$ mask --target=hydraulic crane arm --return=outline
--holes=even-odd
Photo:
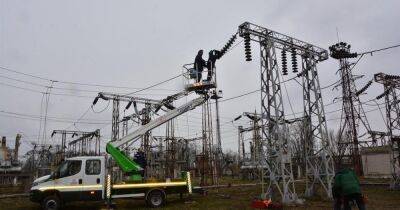
[[[147,132],[165,123],[170,120],[179,116],[193,109],[202,104],[206,101],[208,96],[206,95],[202,95],[202,96],[195,99],[179,107],[169,111],[165,114],[153,120],[139,128],[135,131],[129,134],[117,141],[111,142],[110,143],[112,146],[117,148],[121,146],[137,139],[143,135]]]
[[[153,120],[139,128],[133,132],[120,139],[120,140],[107,143],[106,150],[113,158],[123,171],[128,173],[132,173],[131,180],[141,180],[142,178],[139,172],[143,170],[142,167],[122,152],[118,148],[127,143],[137,140],[147,132],[165,123],[170,120],[175,118],[191,110],[204,103],[208,99],[208,95],[205,94],[179,107],[169,111],[163,115]]]

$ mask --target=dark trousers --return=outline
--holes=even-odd
[[[361,194],[357,193],[354,193],[356,194],[345,195],[343,200],[344,206],[344,210],[351,210],[350,201],[354,200],[355,201],[357,205],[359,210],[366,210],[363,198]]]
[[[214,74],[213,70],[214,72],[214,68],[212,68],[208,67],[207,80],[207,81],[211,81],[212,78]]]
[[[342,210],[342,199],[339,197],[334,197],[334,210]]]
[[[200,82],[202,78],[202,71],[198,71],[197,74],[197,82]]]

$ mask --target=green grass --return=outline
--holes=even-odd
[[[170,210],[176,209],[179,210],[190,210],[203,209],[212,210],[251,209],[250,206],[252,199],[260,194],[260,186],[244,186],[242,187],[236,187],[216,189],[209,190],[208,196],[193,195],[191,199],[185,198],[182,200],[177,196],[174,195],[168,196],[167,205],[161,209]],[[400,209],[400,191],[389,191],[386,187],[372,186],[363,187],[363,193],[368,196],[367,210],[373,210]],[[11,199],[0,199],[0,209],[11,210],[38,210],[40,209],[38,205],[30,202],[27,198],[13,198]],[[302,206],[287,206],[283,209],[294,210],[309,210],[332,209],[332,202],[323,198],[323,197],[316,196],[305,200],[306,204]],[[146,209],[144,200],[123,199],[125,200],[116,200],[116,204],[119,210]],[[78,203],[71,203],[64,209],[85,210],[94,210],[105,209],[105,208],[102,202],[93,203],[87,202],[82,202]],[[296,188],[298,194],[301,196],[304,186],[300,185]],[[222,183],[235,183],[234,180],[225,179]],[[239,180],[238,182],[243,182]]]

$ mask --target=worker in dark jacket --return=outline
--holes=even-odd
[[[146,155],[143,151],[139,149],[134,156],[133,160],[141,167],[144,169],[146,169],[147,163]],[[143,176],[144,176],[145,170],[141,171],[140,170],[140,174]]]
[[[359,210],[366,210],[365,206],[361,192],[360,185],[359,181],[355,173],[352,169],[344,168],[346,169],[341,170],[336,174],[333,189],[334,198],[339,196],[343,198],[343,200],[344,210],[351,210],[350,201],[354,200],[355,201],[357,205]]]
[[[206,65],[206,61],[202,58],[203,52],[203,50],[199,50],[195,58],[194,64],[194,68],[197,73],[197,82],[200,82],[202,77],[202,73],[204,68]]]
[[[214,74],[215,64],[216,60],[220,58],[221,54],[220,51],[216,50],[211,50],[209,53],[209,57],[207,63],[208,74],[207,75],[207,81],[211,81],[211,79]]]

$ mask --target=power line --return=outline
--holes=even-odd
[[[0,81],[0,85],[10,87],[27,91],[32,92],[38,93],[45,94],[45,92],[38,90],[30,88],[22,87],[5,83],[1,82]],[[61,96],[73,97],[80,98],[86,98],[93,99],[93,96],[87,95],[70,94],[62,93],[58,93],[52,92],[52,95]],[[169,95],[167,94],[135,94],[138,95]],[[61,88],[56,88],[52,87],[55,89],[59,89]],[[95,91],[98,92],[100,91]],[[72,88],[71,90],[73,90]]]
[[[163,84],[179,77],[183,75],[184,74],[180,74],[178,75],[177,75],[173,77],[166,80],[162,81],[150,86],[146,87],[130,93],[125,94],[125,96],[128,95],[136,94],[136,93],[144,91],[157,86]]]
[[[257,90],[250,91],[243,94],[231,97],[220,101],[221,102],[223,102],[231,100],[245,96],[261,91],[261,89],[257,89]],[[337,81],[333,83],[328,85],[321,88],[321,90],[324,89],[328,88],[336,84],[341,81]],[[294,77],[293,77],[287,80],[282,81],[281,84],[285,84],[287,82],[292,80],[296,78],[298,76]]]
[[[24,83],[35,86],[39,87],[46,88],[49,86],[41,84],[40,84],[24,80],[14,78],[2,75],[0,75],[1,78],[3,78],[14,81]],[[69,88],[57,87],[53,86],[53,89],[69,91],[86,92],[92,93],[96,93],[101,92],[98,90],[93,90],[81,89]],[[148,93],[144,94],[136,94],[139,95],[170,95],[168,94],[161,94]],[[149,89],[152,90],[170,90],[168,89]],[[73,94],[65,94],[65,96],[70,96]],[[88,97],[92,98],[92,96],[85,96],[83,97]]]
[[[22,75],[50,82],[55,82],[65,84],[69,84],[85,86],[101,87],[108,88],[128,89],[133,89],[142,90],[143,88],[134,87],[122,86],[110,85],[100,84],[88,83],[76,82],[59,80],[55,80],[27,73],[26,73],[9,68],[2,66],[0,66],[0,69]],[[151,90],[170,91],[177,91],[174,89],[151,89]],[[36,85],[40,85],[38,84],[36,83]],[[147,88],[145,89],[149,89],[151,88]],[[87,91],[89,90],[84,90]]]
[[[26,114],[22,113],[12,112],[1,110],[0,109],[0,113],[6,114],[6,115],[11,117],[14,116],[20,117],[29,118],[37,120],[41,120],[45,118],[42,116]],[[78,120],[71,118],[53,117],[48,117],[48,120],[58,122],[66,122],[72,123],[70,122],[75,122]],[[82,124],[105,124],[105,122],[109,122],[109,120],[105,120],[87,119],[80,119],[82,120]],[[13,116],[10,116],[11,115]]]
[[[0,85],[6,86],[19,89],[32,92],[39,93],[45,93],[37,90],[36,90],[28,88],[21,87],[17,86],[4,83],[0,82]]]
[[[19,119],[28,120],[39,121],[42,119],[38,118],[27,117],[19,116],[15,116],[4,114],[0,114],[0,116],[5,117]],[[47,119],[52,122],[65,123],[73,123],[74,121],[63,120],[51,119]],[[102,125],[106,124],[110,124],[109,123],[93,122],[80,122],[80,124],[104,124]]]
[[[11,72],[27,76],[38,79],[48,81],[52,81],[54,80],[50,80],[50,79],[39,76],[26,73],[21,72],[8,68],[1,66],[0,65],[0,69],[1,69]]]
[[[358,54],[361,55],[369,54],[373,55],[371,54],[375,52],[383,51],[394,48],[400,47],[400,44],[396,44],[396,45],[391,46],[378,49],[368,51],[360,53]]]
[[[36,118],[38,119],[43,118],[42,116],[29,114],[22,113],[9,111],[0,110],[0,112],[6,114],[22,116],[27,117]],[[76,119],[74,118],[60,117],[52,116],[48,116],[49,119],[63,120],[72,121],[76,121]],[[99,119],[82,119],[80,120],[89,121],[104,122],[108,122],[111,120]]]
[[[239,95],[228,98],[220,101],[220,102],[224,102],[232,100],[238,98],[252,94],[260,91],[260,89],[259,89],[252,91],[244,93],[244,94]]]
[[[364,55],[368,54],[372,55],[375,52],[383,51],[394,48],[400,47],[400,44],[398,44],[396,45],[387,47],[379,49],[367,51],[362,53],[358,53],[359,57],[356,61],[357,62],[353,63],[352,68],[351,66],[350,70],[351,72],[354,68],[359,62],[363,57]]]

